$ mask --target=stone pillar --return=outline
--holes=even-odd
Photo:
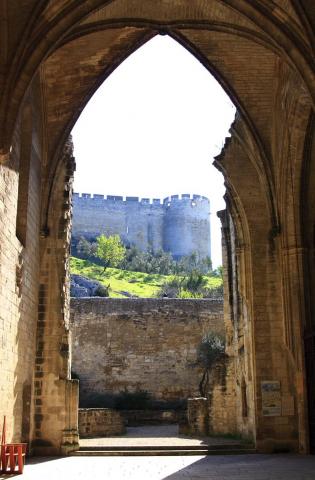
[[[187,407],[188,429],[190,434],[195,435],[206,436],[208,433],[208,402],[207,398],[201,397],[196,398],[192,398],[188,399],[187,403]]]
[[[290,412],[291,416],[296,414],[298,421],[299,443],[299,451],[302,453],[308,453],[309,449],[309,437],[307,428],[307,398],[306,375],[304,346],[303,329],[306,315],[305,308],[306,289],[304,281],[306,258],[308,253],[307,249],[299,247],[281,248],[283,293],[285,313],[285,342],[292,356],[291,361],[294,368],[292,376],[292,384],[296,383],[295,389],[289,384],[284,392],[285,396],[285,400],[291,397],[291,404],[294,400],[292,395],[296,395],[296,401]]]
[[[79,446],[78,416],[79,394],[79,384],[78,380],[67,380],[61,380],[61,386],[64,390],[63,395],[65,398],[66,404],[65,427],[62,432],[62,436],[61,453],[66,454],[71,451],[76,450]]]
[[[71,359],[69,320],[70,308],[69,285],[69,254],[71,219],[71,202],[74,161],[72,154],[72,144],[67,144],[63,153],[62,167],[51,187],[51,199],[43,216],[46,221],[42,230],[40,248],[41,256],[36,354],[34,380],[34,403],[35,407],[33,439],[31,445],[33,453],[43,455],[60,455],[78,448],[78,381],[70,379]]]

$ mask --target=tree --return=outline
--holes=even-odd
[[[97,247],[95,256],[102,260],[105,272],[106,268],[111,267],[117,267],[123,260],[125,256],[126,250],[120,239],[119,235],[114,235],[107,237],[105,235],[101,235],[96,239],[97,243]]]
[[[215,364],[218,360],[224,358],[225,354],[225,342],[223,338],[210,332],[203,337],[198,349],[197,356],[197,364],[203,368],[203,373],[202,378],[199,384],[199,389],[201,397],[206,397],[208,387],[209,383],[210,374],[211,370]]]
[[[76,245],[76,249],[79,256],[85,258],[89,258],[95,256],[96,250],[96,243],[91,242],[86,239],[86,238],[81,236],[78,241]]]
[[[214,271],[214,273],[213,271],[214,276],[221,278],[223,281],[223,266],[218,266]]]
[[[210,256],[206,256],[202,261],[203,268],[203,272],[205,270],[206,273],[211,273],[212,271],[212,261]]]

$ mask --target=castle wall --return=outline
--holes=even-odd
[[[72,365],[72,369],[80,378],[80,401],[87,406],[89,401],[95,394],[106,395],[117,394],[126,389],[131,392],[142,390],[148,391],[154,399],[173,401],[182,400],[199,394],[198,386],[203,372],[196,364],[198,347],[204,334],[210,332],[224,335],[223,314],[223,304],[217,301],[205,300],[160,299],[110,299],[89,298],[85,299],[71,299]]]
[[[106,235],[118,234],[125,243],[137,246],[140,250],[145,251],[151,248],[155,251],[162,249],[168,251],[176,258],[191,254],[194,250],[198,252],[201,258],[210,256],[210,239],[209,200],[195,194],[191,200],[189,195],[185,195],[181,198],[177,195],[167,198],[162,203],[160,199],[140,199],[136,197],[127,197],[123,201],[123,197],[82,194],[73,194],[73,227],[72,231],[74,236],[83,236],[87,238],[94,238],[102,233]]]

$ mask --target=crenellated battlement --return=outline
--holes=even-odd
[[[73,201],[79,200],[82,204],[85,201],[115,202],[128,203],[138,203],[146,205],[163,205],[169,203],[177,203],[181,202],[186,205],[187,200],[204,201],[210,203],[209,199],[205,196],[193,194],[178,194],[169,196],[162,199],[158,198],[147,198],[132,196],[126,196],[126,197],[114,195],[106,195],[86,193],[73,193]]]

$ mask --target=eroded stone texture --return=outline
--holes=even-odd
[[[202,375],[202,369],[197,363],[197,351],[204,335],[210,332],[223,336],[224,328],[221,302],[209,300],[151,299],[123,299],[87,298],[85,299],[71,299],[72,365],[72,369],[80,381],[80,403],[85,406],[103,395],[105,399],[126,390],[132,392],[146,391],[156,400],[181,402],[191,396],[199,395],[199,385]]]
[[[124,420],[120,413],[111,409],[96,409],[98,408],[85,409],[79,408],[79,433],[81,438],[103,437],[123,434],[125,431]]]
[[[188,399],[187,408],[187,420],[188,426],[187,431],[182,433],[188,433],[191,435],[204,436],[208,436],[208,426],[209,422],[208,415],[208,399],[203,397],[197,397],[193,399]]]

